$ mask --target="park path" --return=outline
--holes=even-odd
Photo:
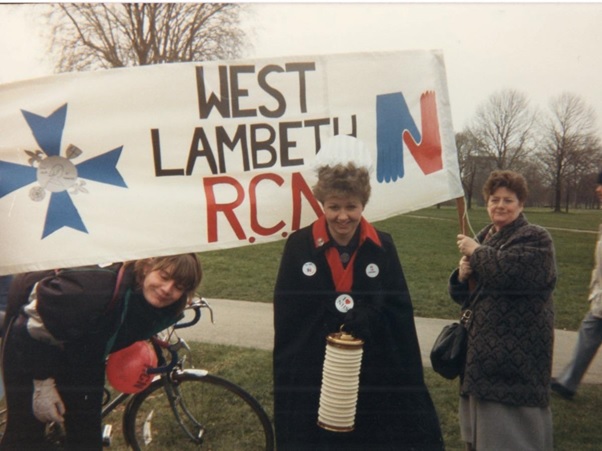
[[[271,351],[273,347],[273,307],[271,303],[266,303],[217,299],[207,299],[213,309],[215,316],[215,324],[211,324],[208,314],[204,314],[200,322],[194,327],[183,329],[178,332],[181,337],[189,341],[193,341],[240,346],[261,349]],[[444,325],[451,323],[449,319],[422,318],[416,317],[415,321],[424,367],[431,367],[429,353],[433,343]],[[577,338],[577,332],[555,329],[555,336],[553,367],[553,374],[555,377],[569,361]],[[601,350],[586,374],[583,383],[589,383],[602,384],[602,352]]]

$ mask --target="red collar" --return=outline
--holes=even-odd
[[[354,263],[357,253],[357,248],[353,253],[349,262],[346,268],[343,267],[337,249],[333,246],[326,246],[325,254],[329,266],[331,270],[331,274],[334,285],[337,292],[348,292],[352,291],[354,275]],[[324,216],[314,222],[312,230],[315,249],[321,248],[331,240],[328,234],[326,221]],[[380,247],[381,243],[375,228],[366,220],[362,216],[360,224],[360,234],[358,248],[362,246],[366,239],[369,239]]]
[[[314,245],[316,249],[321,247],[330,242],[330,238],[327,229],[327,225],[325,216],[322,216],[314,222],[312,228],[312,233]],[[363,216],[359,225],[360,231],[359,247],[363,244],[366,239],[369,239],[379,247],[383,246],[376,230]]]

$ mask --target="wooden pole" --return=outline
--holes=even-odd
[[[468,219],[466,209],[465,201],[464,197],[457,197],[456,200],[458,215],[460,231],[463,235],[467,235],[467,231],[469,230]],[[472,293],[476,287],[476,282],[472,275],[471,275],[468,280],[469,291]]]
[[[464,196],[456,198],[456,202],[457,208],[460,231],[463,235],[467,235],[467,230],[469,229],[468,224],[465,201]]]

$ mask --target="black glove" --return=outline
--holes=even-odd
[[[360,305],[356,305],[354,308],[347,312],[344,319],[343,327],[343,331],[352,335],[356,338],[366,341],[370,340],[371,336],[370,327],[370,317],[372,316],[368,307]]]

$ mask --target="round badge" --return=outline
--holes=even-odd
[[[353,299],[350,295],[346,294],[345,294],[338,296],[335,301],[335,305],[338,311],[345,313],[352,309],[354,307],[354,303]]]
[[[377,264],[371,263],[366,268],[366,275],[371,278],[373,278],[377,277],[379,273],[379,268]]]
[[[39,186],[35,186],[37,187],[32,187],[29,192],[29,196],[32,200],[37,202],[42,201],[45,197],[45,189]]]
[[[41,161],[37,170],[37,180],[42,187],[51,192],[61,192],[67,190],[77,182],[78,172],[76,166],[66,158],[58,156],[51,156]]]
[[[316,265],[312,262],[307,262],[303,265],[302,269],[303,273],[307,276],[312,276],[316,274],[316,269],[317,271]]]

